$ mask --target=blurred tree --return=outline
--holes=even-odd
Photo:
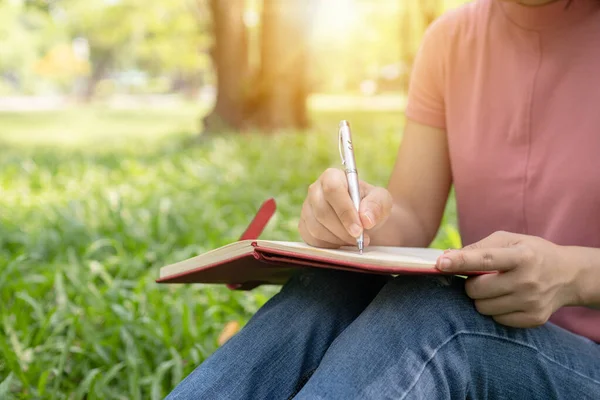
[[[207,44],[205,29],[208,17],[206,13],[200,17],[191,0],[175,0],[156,2],[149,2],[141,0],[94,0],[90,1],[74,0],[27,0],[27,4],[30,9],[46,13],[51,20],[53,26],[62,28],[65,34],[62,43],[54,43],[52,47],[79,39],[85,41],[89,49],[89,59],[90,69],[82,95],[84,100],[91,100],[95,94],[98,83],[114,71],[143,70],[151,75],[177,76],[180,86],[199,86],[201,73],[209,66],[202,50]]]
[[[248,33],[244,20],[245,4],[244,0],[211,0],[210,4],[213,17],[214,46],[211,52],[217,77],[217,98],[215,106],[211,112],[204,120],[205,133],[216,133],[229,129],[239,130],[256,127],[265,131],[271,131],[284,128],[302,128],[308,125],[306,106],[306,99],[308,95],[308,81],[306,71],[308,54],[307,35],[310,24],[311,1],[301,0],[263,0],[262,5],[260,43],[260,59],[258,69],[251,72],[249,66]]]
[[[171,0],[169,1],[153,2],[150,6],[147,1],[136,31],[136,42],[132,50],[135,55],[137,67],[142,69],[155,76],[166,75],[171,77],[173,90],[183,92],[190,98],[194,98],[203,82],[203,76],[210,67],[208,51],[211,38],[209,27],[210,17],[206,0]]]
[[[14,1],[0,1],[0,77],[9,82],[15,92],[34,92],[36,88],[32,78],[34,74],[34,65],[36,61],[54,42],[64,40],[65,36],[53,26],[45,9],[24,2]]]
[[[308,87],[307,70],[309,54],[308,47],[308,36],[312,6],[310,0],[263,0],[261,40],[260,45],[261,62],[256,85],[248,102],[249,117],[259,127],[268,131],[285,128],[305,128],[308,124],[306,101],[308,94]]]
[[[48,52],[34,64],[34,70],[38,76],[49,78],[59,84],[64,91],[72,84],[72,80],[78,77],[84,76],[89,73],[89,63],[78,56],[71,45],[65,43],[61,43],[50,48]]]
[[[76,0],[63,0],[55,6],[63,16],[63,20],[71,37],[85,38],[89,46],[89,60],[92,67],[82,94],[84,100],[89,101],[94,96],[97,84],[117,63],[126,61],[124,60],[132,55],[125,50],[131,42],[133,30],[136,26],[136,6],[135,1],[104,2],[98,1],[83,2]]]
[[[283,127],[301,127],[307,124],[305,104],[309,83],[311,91],[372,94],[405,89],[412,63],[426,26],[445,9],[463,3],[467,0],[380,1],[364,0],[309,0],[316,6],[314,14],[311,2],[300,0],[169,0],[154,1],[136,0],[0,0],[0,89],[38,93],[48,89],[65,93],[77,88],[90,99],[97,93],[111,94],[104,89],[119,91],[182,91],[194,98],[201,85],[216,83],[218,95],[214,111],[205,119],[206,131],[238,130],[250,127],[258,127],[270,130]],[[82,68],[77,43],[86,43],[85,62],[90,69]]]
[[[210,0],[210,8],[212,15],[214,41],[210,53],[212,58],[217,80],[217,92],[215,105],[211,112],[204,118],[204,128],[206,133],[215,133],[227,129],[241,129],[246,118],[246,89],[248,74],[248,38],[244,18],[245,4],[244,0]]]

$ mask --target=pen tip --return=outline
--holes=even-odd
[[[360,249],[359,252],[360,255],[364,254],[363,253],[363,249]]]

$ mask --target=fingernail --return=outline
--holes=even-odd
[[[449,270],[452,264],[452,260],[450,258],[444,257],[442,257],[438,259],[437,265],[440,270]]]
[[[370,238],[369,236],[365,234],[364,237],[364,246],[367,247],[370,243]]]
[[[349,229],[350,234],[354,237],[358,237],[360,235],[361,231],[361,227],[355,223],[351,225]]]
[[[374,224],[374,217],[372,213],[368,211],[364,213],[364,217],[367,219],[368,223],[368,227],[372,227]]]

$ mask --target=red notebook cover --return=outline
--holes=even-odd
[[[292,252],[259,247],[258,241],[252,243],[254,250],[249,254],[230,258],[225,261],[207,265],[188,271],[158,279],[157,283],[202,283],[225,284],[232,290],[250,290],[262,284],[284,284],[293,272],[299,268],[325,268],[367,273],[392,274],[445,274],[434,268],[426,270],[418,270],[411,268],[387,268],[353,262],[337,261],[333,262],[323,257],[302,255]],[[276,211],[276,204],[274,199],[268,199],[262,205],[248,227],[239,239],[246,240],[258,239],[269,221]],[[480,273],[472,273],[476,275]]]

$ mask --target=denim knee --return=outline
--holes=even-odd
[[[420,327],[449,325],[457,329],[471,322],[476,323],[479,319],[487,318],[477,312],[473,302],[466,294],[464,288],[465,279],[451,276],[398,276],[384,286],[373,302],[392,318],[397,318],[408,313],[412,321]]]

